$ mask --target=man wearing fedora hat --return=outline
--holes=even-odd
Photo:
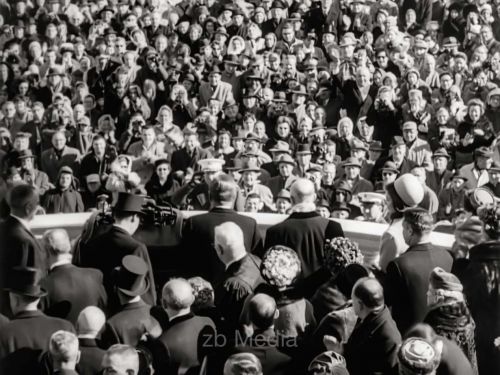
[[[278,157],[277,162],[279,173],[280,174],[269,179],[266,184],[275,198],[282,189],[289,190],[294,181],[299,177],[293,174],[294,167],[296,166],[296,162],[291,155],[287,153],[283,153]]]
[[[116,294],[120,304],[118,311],[107,320],[102,336],[102,343],[107,347],[116,344],[124,344],[136,347],[144,334],[152,338],[157,338],[161,333],[161,328],[157,320],[151,316],[150,311],[152,306],[144,302],[141,298],[148,290],[151,287],[147,278],[148,266],[142,258],[134,255],[126,255],[121,261],[121,265],[113,271],[113,282]]]
[[[222,76],[221,70],[215,65],[209,73],[208,82],[202,82],[199,88],[199,97],[201,106],[207,106],[209,99],[214,98],[224,104],[230,100],[234,99],[233,94],[233,90],[232,86],[228,83],[221,80]]]
[[[461,174],[467,178],[465,185],[466,189],[473,189],[484,185],[489,183],[488,169],[489,169],[493,161],[493,153],[490,148],[482,146],[474,150],[474,160],[472,163],[464,165],[460,169]]]
[[[121,265],[123,257],[130,255],[135,255],[143,259],[146,264],[148,269],[146,277],[149,284],[149,287],[142,297],[145,302],[153,306],[156,301],[156,293],[152,267],[147,249],[145,245],[132,237],[139,227],[144,201],[143,196],[119,192],[112,208],[114,223],[108,231],[92,239],[82,246],[79,251],[75,256],[74,263],[79,266],[99,269],[104,275],[103,283],[110,300],[110,304],[117,304],[112,277],[112,271],[117,267]],[[112,308],[117,306],[109,306]]]
[[[239,171],[242,176],[240,183],[240,188],[241,196],[245,199],[249,194],[254,193],[258,194],[263,202],[266,210],[275,211],[273,195],[271,191],[268,187],[264,185],[259,182],[260,171],[260,167],[254,162],[246,162]]]
[[[438,207],[437,220],[447,220],[451,221],[455,217],[455,213],[464,208],[467,195],[467,189],[465,184],[467,180],[467,177],[459,171],[452,174],[451,179],[447,187],[442,190],[438,197],[439,206]]]
[[[291,148],[288,142],[282,140],[272,141],[276,142],[272,147],[268,148],[269,143],[269,139],[266,144],[267,152],[271,153],[272,157],[272,161],[261,165],[261,168],[267,171],[270,175],[270,177],[274,177],[279,175],[278,161],[281,155],[287,154],[291,154]],[[285,125],[288,126],[288,124]]]
[[[401,175],[406,173],[410,173],[412,169],[415,165],[415,163],[409,160],[406,156],[407,147],[403,137],[399,136],[394,136],[391,142],[391,152],[389,156],[378,159],[374,167],[372,174],[371,180],[375,182],[380,179],[381,175],[382,168],[387,161],[392,162]]]
[[[52,334],[60,330],[74,332],[74,328],[69,321],[48,316],[39,311],[37,306],[46,293],[40,286],[40,281],[43,273],[38,269],[30,267],[14,267],[9,277],[8,284],[4,289],[9,293],[13,315],[12,320],[0,329],[0,371],[4,374],[34,374],[39,372],[39,357],[47,348],[48,341]]]
[[[345,172],[344,179],[350,184],[353,195],[363,192],[369,192],[373,191],[373,184],[369,181],[360,176],[362,166],[360,161],[354,157],[349,157],[344,161],[343,166]]]
[[[487,184],[483,185],[483,187],[490,190],[495,196],[495,197],[500,198],[500,163],[494,161],[488,170],[489,177],[489,181]]]
[[[77,149],[67,146],[67,136],[65,131],[55,131],[51,137],[52,147],[42,152],[40,162],[40,167],[48,176],[51,183],[55,184],[61,167],[68,166],[76,173],[78,173],[81,154]]]
[[[231,85],[233,89],[233,95],[235,100],[238,101],[241,99],[241,92],[242,84],[241,75],[238,71],[240,66],[238,56],[232,54],[224,56],[223,60],[224,66],[224,70],[221,75],[221,81],[227,83]]]
[[[426,183],[429,188],[433,190],[436,194],[438,196],[448,184],[451,180],[453,172],[448,169],[448,165],[450,160],[450,156],[445,148],[439,148],[434,151],[432,156],[432,160],[434,168],[433,171],[427,171]]]
[[[21,176],[26,183],[33,186],[37,188],[40,195],[42,197],[50,187],[48,175],[46,173],[35,168],[35,157],[31,150],[25,150],[18,153],[16,162],[21,168]]]

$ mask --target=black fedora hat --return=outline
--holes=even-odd
[[[122,260],[122,265],[115,270],[115,285],[119,291],[128,296],[134,297],[142,295],[149,289],[149,283],[145,277],[148,271],[148,266],[142,258],[134,255],[127,255]]]
[[[30,297],[39,298],[43,297],[48,293],[40,287],[40,281],[43,277],[42,273],[39,269],[31,267],[14,267],[10,273],[8,280],[6,291],[17,294]]]
[[[28,150],[22,150],[17,153],[17,160],[20,160],[28,158],[35,158],[35,156],[30,149],[26,149]]]
[[[144,204],[144,197],[139,195],[131,194],[132,193],[119,192],[116,200],[113,206],[113,210],[119,212],[142,213],[142,209]]]

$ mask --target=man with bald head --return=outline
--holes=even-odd
[[[260,259],[252,254],[247,253],[245,246],[243,231],[237,224],[228,221],[215,227],[214,232],[214,246],[217,254],[220,260],[224,265],[225,271],[222,281],[215,285],[215,289],[216,305],[224,319],[226,333],[232,335],[239,327],[239,318],[246,298],[253,293],[256,287],[263,282],[260,273]]]
[[[379,373],[384,374],[393,373],[397,363],[397,350],[401,342],[401,336],[388,308],[385,304],[383,288],[376,278],[364,277],[357,281],[353,288],[351,297],[354,311],[359,319],[347,343],[343,344],[338,342],[333,336],[325,336],[324,342],[328,349],[341,353],[346,359],[349,375],[362,375]]]
[[[203,345],[205,349],[209,349],[203,343],[213,344],[214,340],[209,338],[215,336],[215,323],[208,317],[195,316],[191,311],[191,307],[195,299],[192,287],[188,281],[184,279],[179,278],[168,281],[164,286],[162,292],[162,306],[169,318],[169,322],[165,330],[158,340],[164,347],[168,355],[168,367],[164,373],[175,374],[182,374],[187,372],[191,368],[199,366],[203,359],[204,353],[200,353],[198,349]]]
[[[324,255],[323,249],[325,240],[344,236],[343,230],[339,223],[322,217],[317,213],[315,205],[316,197],[315,188],[312,182],[307,179],[301,178],[295,181],[291,187],[291,193],[292,205],[291,215],[284,221],[273,226],[268,229],[266,235],[265,248],[267,249],[275,245],[283,245],[292,248],[297,252],[302,264],[303,276],[307,278],[320,269],[323,263]]]
[[[106,322],[106,318],[103,311],[97,307],[93,306],[88,306],[81,311],[76,322],[77,337],[79,342],[81,355],[77,367],[78,374],[83,375],[93,375],[99,373],[104,355],[106,351],[97,346],[97,340]]]
[[[42,287],[47,291],[47,295],[42,301],[42,308],[47,315],[58,317],[68,320],[74,324],[77,320],[80,313],[86,306],[97,306],[103,309],[106,309],[107,299],[106,292],[102,283],[103,277],[102,272],[96,269],[90,268],[81,268],[72,264],[72,256],[70,239],[65,229],[53,229],[44,233],[42,240],[42,244],[47,256],[49,268],[49,273],[41,282]]]

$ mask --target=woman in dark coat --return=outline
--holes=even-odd
[[[180,188],[179,183],[174,179],[172,174],[170,173],[171,169],[169,162],[165,159],[160,159],[155,162],[155,172],[145,186],[148,196],[154,199],[157,204],[160,205],[171,204],[171,195]]]
[[[70,167],[65,166],[60,169],[57,181],[57,186],[53,189],[47,191],[43,200],[43,206],[45,209],[47,214],[64,213],[75,213],[84,212],[84,206],[82,198],[79,192],[77,191],[75,181],[72,170]]]
[[[445,337],[459,346],[467,357],[470,362],[475,374],[478,373],[474,335],[475,333],[475,323],[471,316],[462,292],[463,287],[458,278],[454,275],[436,267],[431,273],[428,295],[428,303],[429,311],[424,321],[431,326],[438,335]]]
[[[491,375],[500,373],[500,351],[494,344],[494,340],[500,336],[500,241],[500,208],[495,206],[485,209],[480,209],[479,218],[471,218],[458,228],[456,237],[458,241],[467,244],[478,244],[470,248],[468,263],[464,270],[460,273],[465,295],[467,299],[471,313],[476,323],[476,335],[477,357],[480,375]]]

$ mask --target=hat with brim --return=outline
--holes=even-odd
[[[242,168],[238,171],[240,171],[240,173],[251,172],[260,173],[261,171],[260,166],[259,168],[258,164],[253,161],[249,161],[245,163],[244,163]]]
[[[233,54],[229,54],[225,56],[224,57],[223,62],[227,64],[232,65],[239,66],[240,64],[239,60],[237,56]]]
[[[293,94],[294,94],[307,96],[308,94],[306,90],[305,86],[301,85],[299,85],[299,87],[295,89],[288,91]]]
[[[405,145],[406,145],[405,141],[404,140],[401,136],[394,136],[392,140],[391,141],[391,148],[394,147]]]
[[[290,147],[288,143],[284,141],[278,140],[274,146],[268,150],[273,153],[289,153],[290,151]]]
[[[264,79],[261,75],[257,74],[251,74],[253,75],[248,75],[246,78],[247,81],[254,80],[260,81],[264,81]]]
[[[381,172],[386,171],[391,172],[397,174],[399,173],[399,169],[398,171],[396,164],[392,162],[389,161],[385,163],[381,169],[383,171]]]
[[[278,103],[287,103],[286,94],[287,93],[281,92],[276,92],[273,99],[273,102]]]
[[[28,150],[23,150],[18,152],[17,156],[17,160],[21,160],[29,158],[35,158],[35,156],[30,149],[26,149]]]
[[[450,156],[445,148],[440,148],[436,149],[432,156],[432,158],[443,157],[450,159]]]
[[[283,189],[277,194],[276,199],[283,199],[287,200],[291,202],[291,195],[289,191],[285,189]]]
[[[357,43],[357,42],[354,37],[348,36],[344,36],[341,41],[339,47],[355,46]]]
[[[119,192],[116,200],[113,206],[113,210],[117,212],[121,212],[138,213],[138,214],[142,213],[144,202],[144,197],[142,196],[124,192]]]
[[[149,288],[149,283],[146,277],[148,270],[148,266],[142,258],[134,255],[127,255],[122,260],[122,264],[117,270],[115,276],[115,285],[121,293],[131,297],[142,296]]]
[[[347,206],[345,202],[335,202],[332,206],[331,211],[344,211],[350,214],[351,210],[349,206]]]
[[[358,198],[361,203],[364,204],[368,205],[373,204],[378,204],[382,205],[385,202],[386,198],[384,194],[381,194],[373,192],[363,192],[358,194]]]
[[[87,184],[96,183],[100,183],[100,178],[99,174],[95,173],[87,175],[86,180]]]
[[[316,204],[317,207],[321,207],[326,208],[330,210],[330,204],[328,200],[324,199],[318,199],[315,204]]]
[[[444,38],[443,45],[443,47],[455,47],[460,45],[455,37],[446,37],[448,38]]]
[[[225,163],[225,160],[221,159],[209,158],[211,159],[202,159],[197,162],[200,167],[202,172],[217,172],[222,171],[222,168]]]
[[[500,163],[499,163],[496,161],[494,161],[491,166],[488,170],[488,171],[495,172],[500,172]]]
[[[361,164],[357,158],[353,157],[349,157],[344,161],[343,166],[346,167],[356,167],[361,168]]]
[[[299,144],[299,145],[296,152],[297,155],[304,154],[312,154],[309,144]]]
[[[368,151],[369,149],[367,145],[363,142],[355,139],[355,141],[354,139],[351,146],[351,150],[359,150]]]
[[[39,269],[31,267],[15,267],[10,272],[7,279],[7,287],[5,290],[12,293],[29,297],[38,298],[46,296],[47,292],[41,288],[40,283],[43,277],[41,272]]]
[[[252,141],[253,141],[257,142],[262,143],[262,140],[257,134],[253,133],[249,133],[245,138],[245,142]]]
[[[277,162],[278,165],[282,163],[287,164],[294,166],[296,165],[296,163],[292,156],[287,153],[279,156]]]
[[[369,151],[382,151],[386,150],[382,147],[382,143],[379,141],[373,141],[370,145],[369,147]]]

